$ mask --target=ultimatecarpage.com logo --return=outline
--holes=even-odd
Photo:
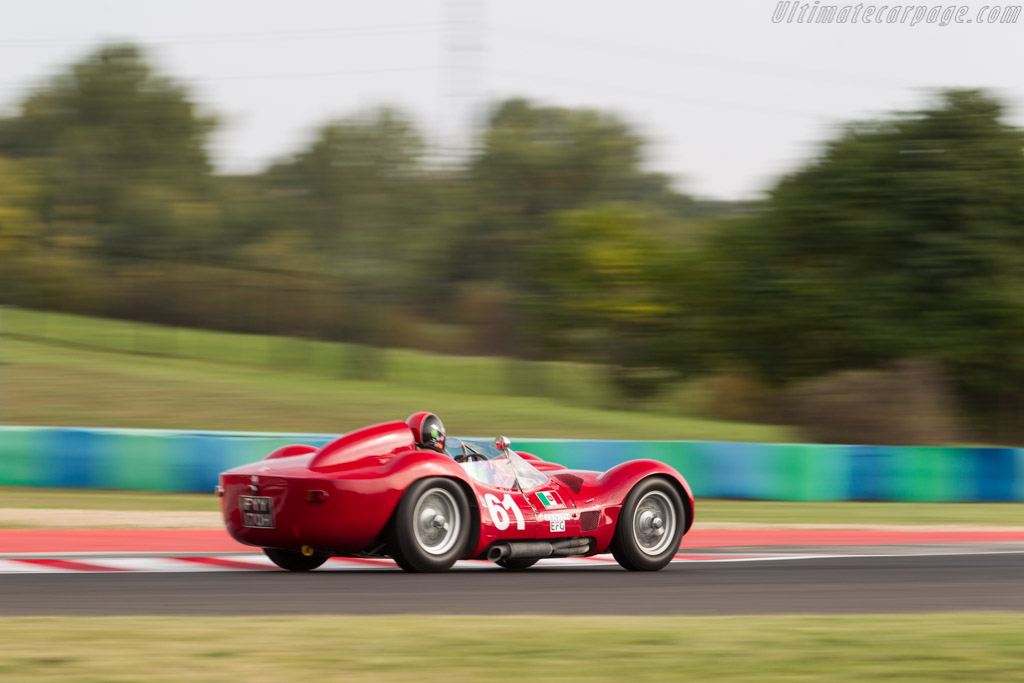
[[[1021,12],[1021,6],[996,6],[986,5],[975,11],[965,5],[875,5],[871,4],[841,5],[822,5],[820,0],[811,3],[782,0],[778,2],[772,16],[773,23],[826,24],[903,24],[914,26],[921,24],[944,26],[955,24],[1010,24],[1018,22]]]

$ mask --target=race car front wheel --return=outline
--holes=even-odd
[[[307,556],[300,552],[288,550],[269,548],[264,548],[264,551],[268,558],[281,568],[293,571],[307,571],[315,569],[323,564],[329,557],[328,555],[316,553]]]
[[[655,477],[642,480],[629,493],[619,515],[612,547],[613,555],[620,565],[629,570],[638,571],[653,571],[661,569],[670,562],[678,550],[685,525],[683,504],[674,486],[666,480]]]
[[[407,571],[420,572],[436,572],[448,570],[464,552],[468,541],[470,525],[468,500],[462,488],[452,480],[443,478],[430,478],[416,481],[404,494],[397,508],[393,522],[390,549],[391,555],[398,565]]]

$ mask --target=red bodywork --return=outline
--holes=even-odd
[[[416,448],[413,431],[404,421],[376,424],[347,434],[319,448],[297,445],[280,448],[258,462],[234,468],[219,475],[223,517],[230,536],[243,543],[266,548],[296,550],[306,545],[331,556],[369,556],[386,554],[386,531],[403,493],[418,479],[443,476],[459,482],[469,497],[472,519],[470,540],[463,558],[483,557],[494,542],[516,540],[545,540],[586,537],[592,539],[590,555],[608,552],[621,507],[630,490],[642,479],[661,476],[676,486],[685,508],[684,534],[693,523],[693,495],[684,477],[666,464],[651,460],[636,460],[622,463],[605,472],[569,470],[526,453],[518,454],[550,478],[544,485],[524,490],[493,487],[470,476],[465,467],[446,454]],[[240,496],[270,497],[275,528],[255,528],[243,525]],[[496,499],[502,501],[509,495],[521,514],[523,528],[518,528],[518,515],[508,514],[511,523],[495,520],[492,511]],[[551,517],[565,521],[565,530],[552,531]],[[545,506],[538,494],[555,493]]]

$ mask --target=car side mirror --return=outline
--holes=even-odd
[[[503,452],[510,449],[511,443],[510,439],[505,436],[498,436],[495,441],[495,446],[499,451]]]

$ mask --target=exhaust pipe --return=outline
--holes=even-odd
[[[552,557],[565,557],[585,555],[590,551],[591,539],[587,538],[574,538],[556,541],[551,544],[553,548]]]
[[[514,541],[497,543],[488,550],[486,557],[487,561],[496,562],[503,559],[518,559],[522,558],[539,559],[550,557],[566,557],[586,555],[590,550],[591,539],[587,538],[575,538],[571,539],[560,539],[552,542],[540,541]]]
[[[486,560],[492,562],[496,562],[507,557],[510,552],[510,546],[506,543],[499,543],[490,547],[486,555]]]

